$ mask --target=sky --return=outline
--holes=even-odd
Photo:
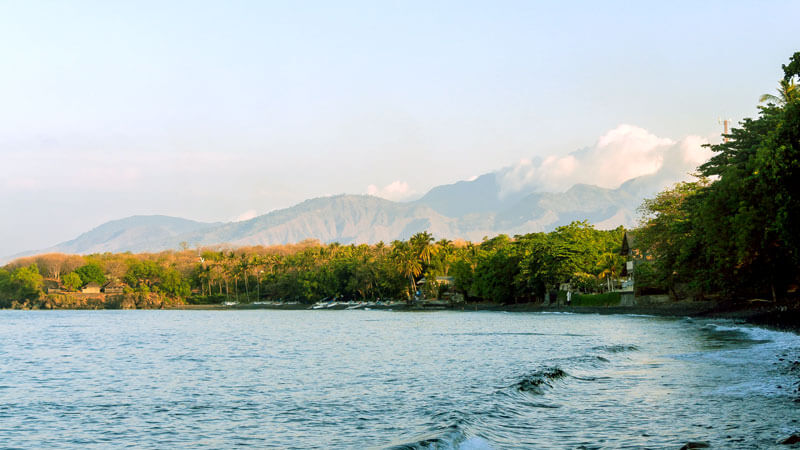
[[[655,170],[668,159],[662,149],[677,148],[688,162],[697,159],[703,142],[719,140],[719,118],[740,119],[757,115],[757,97],[776,88],[781,66],[800,46],[796,25],[800,1],[617,2],[447,1],[282,2],[248,1],[0,1],[0,256],[43,248],[74,237],[109,220],[144,214],[162,214],[204,221],[242,220],[312,198],[343,193],[376,195],[395,200],[413,200],[432,188],[503,168],[508,190],[530,182],[544,189],[566,189],[574,181],[615,187],[622,175],[610,175],[618,160],[637,161],[633,175]],[[553,167],[561,167],[558,179],[545,179]]]

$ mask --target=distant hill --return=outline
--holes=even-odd
[[[28,252],[24,254],[56,252],[84,254],[106,252],[121,252],[128,251],[135,252],[150,251],[154,249],[172,248],[174,238],[185,233],[198,231],[216,227],[220,223],[205,223],[179,218],[160,215],[134,216],[118,220],[110,221],[80,235],[76,238],[36,252]]]
[[[666,183],[665,179],[649,176],[630,180],[615,190],[578,183],[565,192],[526,192],[502,193],[496,171],[471,180],[435,187],[420,199],[412,202],[395,202],[367,195],[343,195],[311,199],[286,209],[278,210],[246,221],[226,223],[206,223],[166,216],[136,216],[108,222],[69,241],[30,254],[48,252],[78,253],[159,251],[179,248],[181,241],[192,247],[225,244],[233,246],[285,244],[312,238],[323,242],[358,243],[390,242],[396,239],[406,239],[415,233],[427,230],[438,238],[479,240],[483,237],[504,233],[511,235],[551,230],[575,220],[587,220],[600,228],[634,225],[635,211],[643,199],[659,191]]]
[[[396,239],[404,239],[421,230],[428,229],[437,234],[449,231],[453,220],[437,213],[427,206],[408,203],[399,203],[372,196],[360,195],[339,195],[308,200],[289,208],[275,211],[246,221],[226,224],[207,230],[197,230],[178,237],[195,245],[209,245],[221,243],[236,245],[265,245],[296,242],[311,238],[327,242],[337,241],[343,243],[389,241]]]

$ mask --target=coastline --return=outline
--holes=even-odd
[[[667,317],[684,317],[731,320],[786,331],[800,333],[800,303],[775,303],[763,300],[751,300],[749,301],[683,301],[644,305],[624,306],[615,306],[543,305],[539,303],[526,303],[508,304],[489,302],[462,303],[451,305],[444,303],[422,303],[410,304],[400,303],[377,305],[370,305],[367,309],[376,310],[414,312],[447,311],[475,311],[538,312],[613,315],[645,315]],[[157,298],[134,299],[127,295],[110,296],[111,301],[90,295],[82,301],[61,303],[50,302],[43,305],[24,303],[14,303],[11,309],[34,310],[140,309],[163,310],[209,310],[214,311],[267,309],[272,310],[311,310],[311,304],[293,303],[259,303],[227,305],[223,304],[184,304]],[[313,311],[338,310],[347,310],[348,304],[341,304],[330,307],[315,309]]]
[[[759,302],[755,304],[746,302],[730,303],[721,303],[710,301],[695,301],[693,302],[675,302],[643,306],[545,306],[539,303],[504,304],[485,302],[449,306],[399,305],[370,307],[374,310],[400,311],[411,312],[448,311],[492,311],[515,312],[558,312],[580,314],[620,315],[633,314],[666,317],[683,317],[732,320],[775,329],[800,333],[800,308],[792,305]],[[252,310],[259,309],[282,310],[308,310],[310,305],[300,304],[256,304],[224,305],[211,304],[207,305],[174,305],[165,309],[196,310]],[[345,308],[325,308],[313,311],[342,310]]]

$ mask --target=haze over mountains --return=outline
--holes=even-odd
[[[690,136],[680,141],[659,138],[640,128],[622,124],[601,137],[596,144],[565,155],[524,161],[468,180],[434,187],[414,201],[394,201],[372,195],[343,195],[315,198],[244,221],[207,223],[167,216],[134,216],[105,223],[71,240],[44,249],[22,253],[5,259],[36,253],[55,252],[84,254],[103,252],[151,252],[179,248],[183,244],[191,247],[221,245],[237,246],[285,244],[310,239],[344,244],[386,242],[407,238],[420,231],[429,231],[437,238],[479,240],[502,233],[512,235],[550,230],[577,220],[587,220],[600,229],[635,226],[636,210],[644,198],[650,197],[671,184],[688,178],[688,174],[710,156],[699,138]]]
[[[368,195],[343,195],[310,199],[292,207],[271,212],[246,221],[223,223],[206,223],[168,216],[135,216],[105,223],[69,241],[33,253],[56,252],[85,254],[100,252],[139,252],[178,249],[183,241],[191,247],[224,244],[235,246],[290,243],[312,238],[323,242],[358,243],[390,242],[395,239],[406,239],[415,233],[427,230],[437,238],[480,240],[484,236],[506,233],[510,235],[550,230],[575,220],[587,220],[600,228],[634,225],[636,209],[646,195],[653,195],[663,183],[654,176],[636,177],[614,190],[579,183],[564,192],[517,192],[503,196],[499,172],[493,172],[469,181],[435,187],[417,201],[396,202]]]

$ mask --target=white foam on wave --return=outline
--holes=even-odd
[[[705,327],[713,331],[730,332],[737,332],[745,334],[749,338],[755,341],[768,341],[777,344],[778,346],[783,345],[795,348],[800,346],[800,335],[791,332],[772,330],[753,326],[731,323],[708,323]]]
[[[753,341],[753,345],[742,348],[724,349],[681,355],[681,359],[712,361],[726,366],[736,375],[730,384],[717,387],[713,393],[729,397],[742,398],[751,396],[780,397],[790,395],[798,379],[783,366],[800,353],[800,335],[790,332],[772,330],[728,321],[704,324],[701,328],[708,331],[724,333],[737,333],[745,338]]]

